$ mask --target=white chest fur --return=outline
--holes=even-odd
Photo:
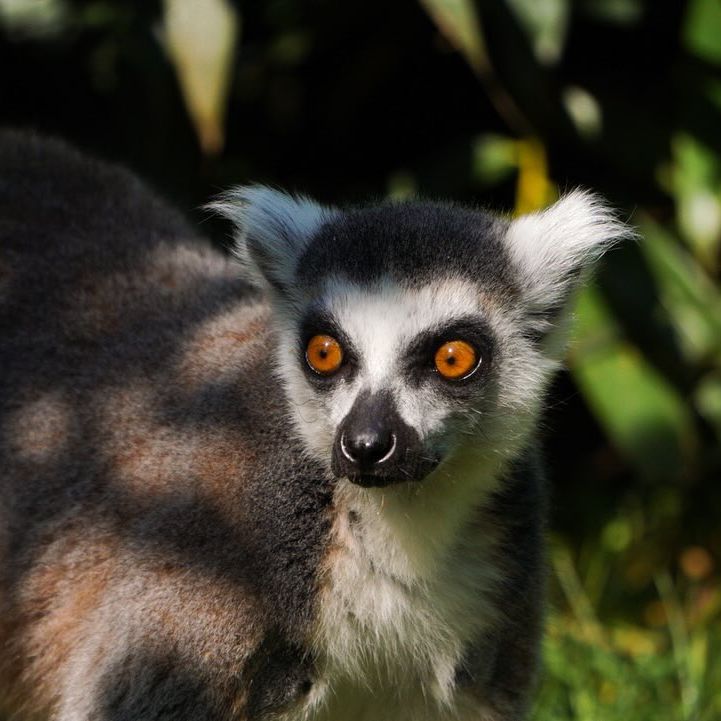
[[[307,718],[340,721],[460,718],[462,699],[456,691],[454,679],[468,644],[477,639],[498,617],[489,594],[500,575],[493,553],[500,532],[478,507],[495,482],[455,483],[447,475],[419,488],[360,489],[349,484],[338,487],[333,547],[327,559],[315,644],[320,667]],[[494,472],[482,476],[493,480]]]

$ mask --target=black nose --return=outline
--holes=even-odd
[[[390,459],[395,453],[397,442],[396,435],[392,432],[384,429],[369,427],[358,431],[342,434],[340,441],[341,450],[346,459],[361,471],[368,471]]]

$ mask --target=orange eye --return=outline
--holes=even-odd
[[[306,350],[306,359],[309,365],[313,370],[322,375],[330,375],[336,372],[341,366],[343,359],[343,352],[340,344],[332,337],[328,335],[317,335],[312,337],[308,343]]]
[[[435,366],[439,373],[445,378],[451,380],[455,380],[463,378],[473,372],[478,365],[478,357],[474,348],[469,344],[461,340],[454,340],[446,343],[439,347],[435,355]]]

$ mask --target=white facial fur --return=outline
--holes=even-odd
[[[476,289],[470,283],[459,280],[447,280],[425,286],[416,290],[403,289],[387,278],[370,289],[358,286],[342,278],[327,279],[321,298],[321,305],[328,310],[351,340],[360,355],[360,369],[352,383],[341,385],[328,399],[328,416],[332,425],[337,426],[349,410],[356,397],[363,391],[376,392],[387,389],[394,397],[401,417],[424,439],[438,431],[448,411],[434,394],[426,388],[409,388],[401,372],[403,353],[416,336],[429,329],[441,328],[456,319],[479,313],[479,300]]]
[[[518,440],[526,435],[523,417],[533,414],[547,378],[556,365],[543,357],[523,335],[511,312],[480,292],[470,280],[447,278],[413,289],[401,287],[390,279],[385,279],[370,287],[357,285],[341,277],[327,279],[314,305],[329,313],[351,341],[359,357],[359,367],[350,382],[342,379],[331,389],[320,391],[308,382],[306,369],[301,366],[297,330],[290,324],[282,335],[280,373],[290,398],[297,427],[311,452],[322,461],[329,463],[337,428],[362,392],[390,391],[403,420],[416,431],[430,453],[445,455],[477,431],[497,455],[507,446],[516,447]],[[493,363],[494,371],[478,384],[465,407],[453,402],[431,383],[411,384],[403,371],[406,350],[415,338],[425,331],[442,329],[455,321],[471,317],[488,323],[498,342],[493,359],[485,358],[480,363]]]

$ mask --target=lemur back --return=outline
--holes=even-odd
[[[87,159],[57,143],[6,133],[0,145],[0,431],[0,550],[3,690],[29,711],[38,706],[62,718],[244,718],[279,703],[308,677],[299,641],[311,612],[317,568],[328,531],[329,487],[322,472],[303,459],[283,420],[282,397],[260,369],[264,339],[270,331],[267,305],[238,278],[237,266],[198,239],[181,219],[127,172]],[[274,681],[250,683],[259,674]]]
[[[439,204],[345,212],[258,187],[232,193],[216,206],[239,226],[235,260],[212,248],[145,186],[124,170],[87,158],[57,142],[7,131],[0,136],[0,645],[0,700],[22,720],[40,714],[62,721],[255,720],[317,721],[521,719],[527,707],[536,669],[543,605],[545,496],[533,432],[546,382],[557,363],[562,310],[582,268],[623,229],[591,196],[579,195],[548,215],[511,222]],[[480,285],[471,259],[445,272],[432,252],[413,279],[412,255],[425,252],[421,229],[444,225],[460,236],[473,220],[495,258],[482,259],[489,280]],[[451,343],[463,332],[479,356],[471,373],[448,386],[435,369],[396,360],[420,337]],[[353,261],[350,249],[359,238],[371,249],[383,226],[402,228],[408,263]],[[555,282],[529,260],[528,234],[542,226],[566,242],[566,253],[545,245],[544,264],[557,265]],[[344,358],[331,372],[312,370],[315,342],[325,354],[333,341]],[[382,424],[383,456],[373,457],[369,432]],[[394,346],[387,365],[375,342]],[[449,338],[432,335],[453,319]]]

